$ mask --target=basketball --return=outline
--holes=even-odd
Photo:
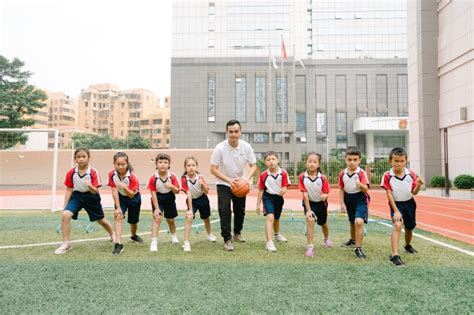
[[[245,197],[249,192],[249,185],[246,181],[242,180],[239,180],[234,187],[234,188],[230,189],[232,190],[232,194],[237,197]]]

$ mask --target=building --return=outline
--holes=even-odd
[[[435,175],[448,174],[451,180],[461,174],[474,174],[474,104],[473,100],[474,82],[474,3],[468,0],[462,1],[439,0],[441,1],[408,1],[408,70],[410,134],[411,165],[428,179]]]
[[[225,123],[232,118],[242,121],[243,138],[251,143],[258,157],[270,148],[285,153],[285,159],[298,160],[302,153],[316,150],[326,156],[332,148],[343,150],[349,145],[359,145],[370,161],[387,156],[388,148],[407,145],[408,117],[406,44],[406,3],[402,1],[317,1],[263,0],[251,3],[234,1],[174,0],[173,5],[173,40],[171,74],[171,148],[210,148],[225,139]],[[282,66],[283,41],[287,57]]]
[[[48,115],[48,127],[53,128],[61,126],[74,126],[76,123],[77,108],[78,104],[77,99],[72,98],[62,92],[52,92],[46,91],[48,97],[47,101]]]
[[[125,139],[129,134],[134,133],[139,134],[145,137],[151,136],[152,147],[169,147],[169,118],[170,112],[169,108],[161,108],[159,98],[149,91],[142,89],[120,90],[117,86],[107,83],[105,84],[96,84],[82,90],[79,99],[79,126],[91,132],[102,134],[108,134],[112,137],[121,139]]]

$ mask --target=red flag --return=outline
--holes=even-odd
[[[286,50],[283,38],[282,36],[281,44],[282,56],[283,60],[286,60],[287,58]]]

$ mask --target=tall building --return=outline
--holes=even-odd
[[[169,148],[170,138],[170,107],[160,107],[157,112],[150,115],[140,120],[140,135],[144,138],[149,138],[153,149],[154,148],[158,149],[163,148]]]
[[[72,98],[62,92],[51,92],[47,91],[48,99],[47,98],[48,116],[49,120],[47,125],[51,128],[62,126],[74,126],[76,123],[77,108],[78,104],[77,99]]]
[[[408,74],[410,121],[410,148],[412,165],[428,178],[448,172],[451,180],[460,174],[474,174],[474,104],[473,100],[474,82],[474,2],[467,0],[453,1],[442,0],[438,1],[408,1]]]
[[[393,146],[407,146],[408,130],[407,68],[406,59],[406,3],[402,1],[345,1],[277,0],[239,1],[175,0],[173,4],[173,39],[171,73],[171,146],[179,148],[201,148],[212,147],[225,138],[225,124],[230,118],[242,121],[243,138],[251,143],[258,157],[270,148],[285,153],[285,159],[298,160],[302,153],[315,150],[327,156],[330,149],[337,148],[343,150],[349,145],[359,145],[370,160],[385,157]],[[284,52],[288,58],[282,62]]]
[[[166,116],[166,111],[160,111],[159,106],[159,100],[152,92],[142,89],[136,89],[121,91],[117,86],[110,84],[96,84],[82,90],[79,99],[79,125],[90,131],[102,134],[108,134],[113,137],[123,139],[132,133],[140,134],[142,120],[147,120],[154,115]],[[161,132],[166,129],[161,129]]]

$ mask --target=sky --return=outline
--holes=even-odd
[[[158,95],[163,103],[164,96],[170,95],[171,24],[171,0],[0,0],[0,54],[9,59],[16,57],[25,62],[25,69],[34,73],[30,82],[39,88],[64,92],[71,97],[77,98],[81,90],[92,84],[109,82],[118,85],[120,89],[144,88]]]

